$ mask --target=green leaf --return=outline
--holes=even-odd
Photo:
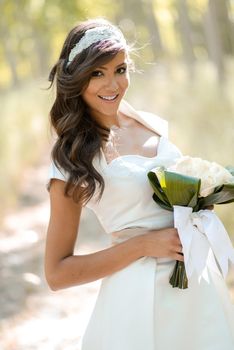
[[[193,196],[188,204],[189,207],[195,208],[197,204],[198,198],[198,194],[196,193],[195,192],[194,196]]]
[[[224,184],[223,186],[223,190],[224,188],[225,190],[227,189],[230,190],[228,189],[232,190],[233,189],[234,191],[234,183],[227,183],[229,184]]]
[[[196,204],[201,184],[200,179],[193,177],[172,172],[164,171],[164,178],[162,175],[159,180],[160,184],[166,195],[171,205],[175,205],[188,206]]]
[[[229,184],[227,185],[223,185],[223,189],[221,191],[211,194],[208,196],[203,198],[199,198],[198,200],[199,206],[199,210],[202,209],[207,206],[215,204],[225,204],[229,203],[234,202],[234,186],[229,186]]]
[[[160,206],[164,209],[171,211],[173,211],[173,207],[171,206],[169,202],[167,203],[169,204],[167,204],[159,199],[157,195],[154,193],[153,196],[154,201]]]
[[[198,196],[201,184],[200,179],[193,177],[172,172],[166,171],[164,167],[159,167],[154,170],[154,172],[148,172],[148,177],[151,185],[154,191],[153,199],[162,207],[170,211],[173,205],[178,205],[194,207],[197,203]]]
[[[220,186],[215,187],[214,192],[215,193],[220,192],[223,188],[224,185],[220,185]]]
[[[167,197],[163,191],[156,175],[154,172],[150,172],[146,175],[148,175],[149,181],[153,189],[154,193],[156,196],[156,197],[152,197],[154,198],[154,201],[157,196],[158,198],[159,200],[166,205],[170,206],[170,204]]]

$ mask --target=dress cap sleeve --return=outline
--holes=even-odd
[[[50,189],[51,181],[51,179],[59,179],[66,182],[68,179],[68,175],[65,171],[60,168],[59,168],[55,165],[53,161],[52,161],[49,167],[48,171],[48,175],[47,179],[46,188],[49,192]]]

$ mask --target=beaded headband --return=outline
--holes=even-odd
[[[121,43],[125,46],[126,46],[126,41],[122,33],[119,29],[113,27],[107,26],[99,26],[94,28],[88,29],[78,43],[74,46],[70,52],[67,64],[68,67],[71,62],[72,62],[76,55],[83,51],[85,49],[89,47],[93,44],[103,40],[110,40],[115,41]]]

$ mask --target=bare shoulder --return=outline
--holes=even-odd
[[[155,136],[159,138],[161,135],[155,130],[151,130],[153,129],[148,127],[150,126],[146,124],[145,123],[143,118],[140,122],[132,117],[122,113],[122,111],[120,114],[122,122],[133,131],[136,133],[136,132],[142,134],[142,133],[147,134],[150,136]],[[152,116],[152,114],[148,113],[148,114]]]

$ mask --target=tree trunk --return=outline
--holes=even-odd
[[[39,75],[43,75],[47,72],[48,74],[49,67],[49,63],[50,49],[49,44],[44,41],[46,40],[43,40],[43,33],[38,32],[37,33],[35,29],[33,32],[33,38],[35,43],[36,53],[38,64],[38,71]]]
[[[157,20],[154,14],[153,0],[119,0],[121,8],[121,17],[123,18],[124,13],[124,17],[131,21],[132,20],[137,27],[137,30],[140,26],[142,30],[145,34],[145,29],[147,30],[146,35],[146,43],[150,42],[150,47],[152,51],[154,59],[157,59],[161,55],[163,51],[163,47],[158,25]]]
[[[222,81],[224,78],[225,72],[224,68],[223,51],[221,36],[220,29],[219,31],[218,14],[218,7],[216,1],[217,0],[209,0],[208,9],[207,13],[205,15],[204,22],[206,38],[207,38],[207,43],[208,53],[211,59],[214,63],[216,67],[218,75],[219,80]]]
[[[20,84],[20,79],[18,75],[17,68],[17,61],[15,56],[15,52],[12,52],[12,50],[10,50],[7,44],[7,43],[2,42],[3,47],[6,60],[7,63],[11,73],[11,86],[14,88],[19,86]]]
[[[217,11],[217,15],[219,26],[221,36],[223,51],[227,54],[233,54],[234,52],[234,40],[232,30],[232,24],[229,18],[229,13],[231,13],[230,4],[227,0],[219,1],[215,0]]]
[[[143,0],[143,5],[145,16],[145,24],[147,25],[150,36],[154,58],[157,59],[160,54],[161,56],[164,50],[159,30],[159,28],[156,17],[154,13],[154,9],[153,0],[145,0],[144,2]]]
[[[186,2],[186,0],[178,0],[177,2],[178,20],[178,24],[181,40],[183,51],[183,55],[188,66],[190,73],[192,73],[193,69],[193,64],[195,60],[195,57],[193,48],[192,31],[191,24],[189,16],[188,9]]]
[[[229,27],[230,29],[229,34],[231,45],[232,50],[232,54],[234,54],[234,21],[229,19]],[[226,3],[228,14],[230,13],[231,16],[231,0],[227,0]]]

